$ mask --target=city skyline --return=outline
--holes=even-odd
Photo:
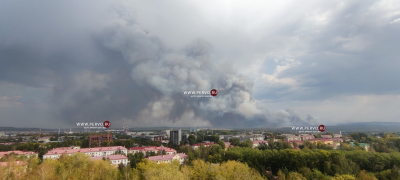
[[[40,127],[47,128],[72,127],[79,122],[99,122],[110,121],[113,128],[119,128],[124,123],[130,127],[218,127],[242,128],[317,125],[332,125],[356,122],[398,122],[400,117],[400,86],[398,82],[400,62],[400,33],[400,1],[366,1],[332,2],[306,1],[301,4],[295,1],[276,2],[272,1],[251,1],[244,3],[225,1],[196,1],[192,2],[178,1],[160,2],[148,1],[110,2],[101,0],[94,3],[77,1],[59,2],[24,2],[6,1],[0,7],[0,114],[1,127]],[[213,89],[219,90],[216,97],[192,97],[184,91],[209,91]]]

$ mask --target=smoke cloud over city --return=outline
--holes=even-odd
[[[173,1],[168,3],[136,0],[127,2],[104,1],[88,2],[75,1],[61,2],[4,1],[0,6],[0,104],[0,118],[3,126],[28,127],[75,127],[77,122],[95,122],[110,121],[113,127],[122,127],[123,122],[131,127],[177,127],[198,126],[236,128],[309,125],[379,120],[397,121],[400,112],[392,110],[400,106],[398,75],[399,57],[399,3],[395,1],[375,2],[354,1],[343,3],[321,3],[317,1],[308,1],[301,8],[295,0],[289,3],[252,1],[247,4],[209,1],[195,2]],[[214,97],[192,97],[183,91],[209,91],[216,88],[219,94]]]
[[[255,127],[274,126],[288,124],[304,124],[315,123],[313,118],[303,119],[290,109],[276,112],[270,111],[266,107],[258,106],[253,96],[253,81],[219,64],[217,59],[213,58],[211,44],[204,40],[195,39],[180,50],[173,51],[156,36],[151,33],[140,28],[140,25],[119,16],[98,32],[96,39],[97,45],[105,53],[109,53],[108,57],[104,59],[104,64],[111,64],[118,60],[121,65],[111,72],[107,73],[86,72],[78,79],[72,80],[73,88],[59,87],[54,88],[54,111],[59,118],[65,121],[76,121],[81,122],[93,118],[100,120],[123,121],[129,123],[148,126],[183,126],[198,125],[218,127]],[[183,93],[185,91],[211,90],[218,89],[218,95],[213,98],[194,98]],[[61,80],[62,85],[71,80]]]

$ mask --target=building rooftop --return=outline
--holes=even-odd
[[[49,151],[49,152],[44,155],[64,154],[63,153],[69,154],[78,153],[78,152],[83,153],[93,152],[110,151],[123,150],[127,150],[125,147],[121,146],[114,146],[110,147],[106,147],[92,148],[72,149],[71,147],[59,148],[54,149],[50,150]]]
[[[162,146],[159,147],[155,146],[149,146],[145,147],[133,147],[128,150],[133,150],[148,151],[158,151],[165,150],[167,152],[176,152],[176,150],[174,149]]]

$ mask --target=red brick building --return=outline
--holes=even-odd
[[[108,135],[106,134],[104,135],[91,135],[89,139],[89,147],[91,147],[93,142],[95,142],[96,141],[99,145],[100,147],[101,142],[105,140],[107,140],[111,142],[112,140],[112,135]]]

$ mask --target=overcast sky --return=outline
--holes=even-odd
[[[102,122],[108,119],[114,128],[121,127],[123,121],[131,127],[171,126],[257,127],[291,125],[333,125],[338,123],[379,121],[400,122],[400,1],[284,1],[176,1],[135,0],[131,1],[14,1],[2,0],[0,4],[0,126],[59,128],[68,128],[76,126],[75,122]],[[206,90],[217,89],[219,93],[216,98],[193,98],[182,93],[186,90]]]

